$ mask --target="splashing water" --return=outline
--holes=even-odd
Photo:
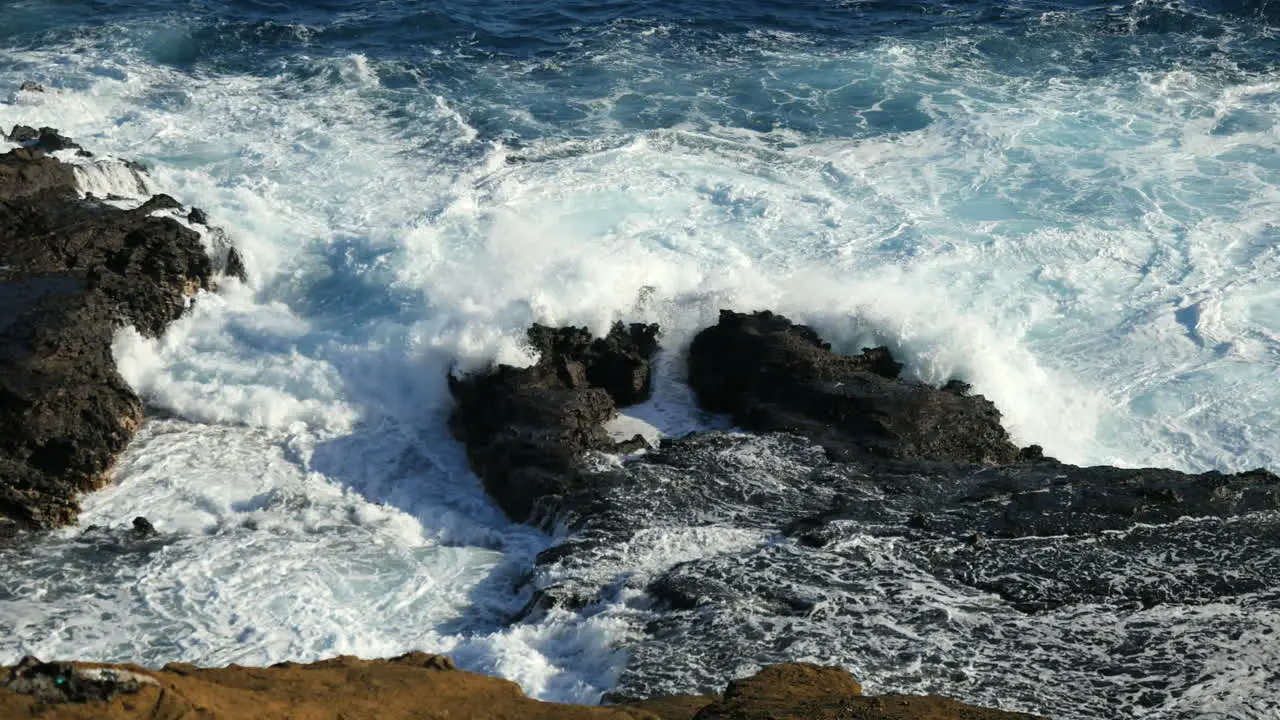
[[[520,339],[529,322],[586,324],[599,332],[616,318],[661,322],[665,332],[659,394],[635,415],[671,434],[699,425],[679,373],[681,347],[722,308],[776,310],[813,324],[842,348],[883,341],[924,381],[961,377],[998,404],[1013,435],[1069,462],[1227,470],[1278,466],[1276,363],[1280,353],[1280,80],[1274,4],[1139,2],[1105,7],[1058,3],[802,3],[796,7],[534,3],[514,8],[358,3],[347,10],[176,8],[166,3],[100,4],[92,27],[73,8],[32,0],[9,10],[0,37],[0,88],[40,79],[51,92],[14,94],[0,109],[0,124],[51,124],[98,153],[145,162],[151,186],[206,210],[243,251],[251,280],[199,299],[160,341],[122,330],[114,347],[122,374],[164,416],[149,423],[121,461],[115,486],[86,499],[81,526],[56,533],[20,554],[2,550],[9,570],[0,582],[0,663],[28,653],[112,661],[268,662],[419,649],[452,653],[463,666],[513,678],[538,697],[593,702],[620,677],[633,633],[626,610],[554,611],[536,622],[509,624],[529,598],[524,583],[533,557],[553,539],[505,520],[489,502],[445,428],[448,370],[529,359]],[[77,172],[83,191],[128,196],[129,177],[90,164]],[[165,533],[162,540],[131,544],[113,530],[144,513]],[[651,556],[674,565],[687,541],[665,538]]]

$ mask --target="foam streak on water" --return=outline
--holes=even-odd
[[[1280,350],[1280,78],[1272,3],[1145,2],[1100,6],[1044,2],[951,4],[835,3],[588,7],[566,1],[452,11],[436,5],[357,3],[347,11],[181,8],[164,3],[96,4],[93,24],[64,6],[32,0],[8,10],[0,41],[0,89],[39,79],[51,92],[13,94],[0,107],[0,124],[54,125],[96,153],[145,162],[153,187],[204,209],[241,248],[251,279],[204,297],[158,342],[122,330],[114,348],[123,374],[166,417],[148,424],[119,467],[117,486],[87,499],[83,522],[15,556],[0,583],[0,663],[25,653],[158,663],[305,660],[344,651],[378,656],[416,648],[454,653],[465,666],[513,677],[539,697],[591,701],[615,682],[628,657],[618,646],[636,632],[623,608],[506,624],[525,602],[524,573],[551,538],[506,522],[487,500],[446,429],[445,373],[493,361],[527,362],[520,334],[531,321],[607,327],[615,318],[661,322],[665,330],[659,397],[630,414],[656,433],[716,424],[692,410],[679,371],[681,347],[723,307],[778,310],[814,324],[843,348],[885,342],[925,381],[961,377],[997,403],[1016,438],[1072,462],[1230,470],[1279,465]],[[649,573],[701,543],[738,549],[753,538],[687,528],[617,552],[613,561]],[[153,519],[165,539],[137,546],[88,525],[119,527],[138,513]],[[121,180],[89,166],[79,179],[95,195]],[[1250,682],[1225,670],[1217,682]]]

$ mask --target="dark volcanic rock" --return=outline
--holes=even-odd
[[[226,276],[235,278],[243,282],[247,282],[248,278],[248,274],[242,258],[237,249],[233,247],[228,249],[225,262],[223,268],[223,272]]]
[[[151,537],[159,534],[152,523],[146,518],[142,516],[134,517],[132,524],[134,535],[138,537]]]
[[[632,449],[644,442],[632,439],[619,449],[603,427],[616,413],[617,407],[641,401],[650,391],[650,359],[657,349],[657,326],[617,323],[605,338],[594,339],[586,329],[535,326],[527,333],[531,345],[540,355],[538,362],[528,369],[502,365],[486,373],[450,379],[450,389],[458,404],[449,422],[454,435],[466,445],[471,465],[497,503],[514,520],[529,520],[539,499],[571,490],[580,458],[585,451]]]
[[[40,151],[22,147],[0,156],[0,516],[28,527],[51,527],[75,520],[78,493],[102,486],[114,461],[142,420],[142,404],[116,371],[110,345],[117,327],[134,324],[145,335],[156,336],[185,310],[189,294],[212,285],[211,262],[197,234],[172,219],[149,217],[147,209],[123,211],[92,200],[78,200],[71,169]]]
[[[669,440],[639,458],[580,477],[574,491],[556,498],[553,510],[575,534],[539,555],[530,587],[545,605],[583,606],[627,596],[619,588],[642,589],[656,602],[618,684],[619,692],[711,693],[735,668],[793,660],[816,649],[846,666],[870,667],[906,683],[919,678],[900,661],[945,636],[932,656],[940,667],[925,672],[935,687],[968,687],[975,700],[986,696],[982,687],[953,679],[979,662],[975,677],[997,674],[1016,685],[1018,702],[1030,708],[1044,695],[1042,673],[1083,673],[1093,647],[1113,641],[1112,608],[1176,607],[1165,615],[1174,626],[1188,605],[1244,603],[1239,616],[1247,627],[1249,605],[1258,594],[1275,602],[1274,579],[1280,571],[1280,478],[1266,472],[1186,474],[1167,470],[1079,467],[1048,460],[999,466],[865,456],[853,461],[833,461],[819,445],[793,434],[704,432]],[[1056,639],[1060,625],[1034,619],[1046,611],[1091,618],[1032,661],[1021,654]],[[1126,630],[1134,648],[1126,661],[1148,669],[1160,666],[1142,653],[1141,633],[1171,631],[1139,624]],[[938,606],[963,607],[964,622],[951,622]],[[705,552],[691,548],[691,537],[707,538]],[[1115,687],[1097,705],[1118,702]],[[974,627],[1018,628],[986,634]],[[875,630],[882,621],[894,628],[883,633]],[[1009,662],[1020,668],[1006,678]]]
[[[866,349],[858,356],[837,355],[813,330],[766,311],[748,315],[722,310],[718,324],[699,333],[689,350],[689,381],[705,410],[731,414],[738,424],[754,430],[795,432],[819,442],[835,457],[877,456],[1001,464],[1017,461],[1019,453],[1000,424],[1000,412],[984,397],[966,395],[967,386],[952,383],[941,389],[897,379],[901,368],[885,348]]]
[[[50,152],[71,149],[78,150],[77,154],[84,156],[93,156],[89,152],[84,150],[80,145],[69,138],[60,134],[56,128],[42,127],[39,131],[39,137],[35,140],[34,148]]]
[[[164,193],[160,193],[151,197],[142,204],[136,211],[142,214],[148,214],[156,211],[181,208],[181,204],[174,198]]]
[[[513,518],[551,518],[573,535],[539,555],[526,584],[532,598],[525,612],[624,603],[642,632],[628,645],[629,661],[617,684],[617,696],[711,693],[743,667],[791,661],[816,654],[847,667],[873,668],[882,683],[955,690],[973,701],[995,699],[986,677],[1001,675],[999,696],[1018,708],[1050,707],[1096,679],[1097,648],[1121,657],[1115,665],[1186,688],[1199,682],[1200,668],[1249,627],[1253,611],[1276,603],[1275,579],[1280,573],[1280,478],[1263,470],[1231,474],[1071,466],[1009,442],[994,407],[959,381],[935,388],[898,379],[900,367],[884,348],[845,358],[832,352],[813,331],[771,314],[723,314],[718,325],[700,334],[690,352],[690,380],[706,409],[730,413],[745,428],[791,432],[702,432],[664,441],[654,450],[618,464],[578,463],[578,454],[609,442],[599,430],[615,400],[581,360],[591,339],[578,331],[535,330],[530,337],[544,354],[528,371],[504,368],[454,386],[461,406],[454,423],[486,485]],[[796,699],[752,713],[736,702],[745,687],[731,688],[723,700],[700,706],[697,717],[875,717],[879,711],[944,718],[946,706],[905,697],[862,702],[852,690],[828,706]],[[1153,701],[1123,683],[1102,679],[1079,717],[1133,715]],[[834,693],[818,686],[847,679],[799,675],[785,685],[812,686],[826,700]],[[613,394],[643,385],[638,375],[608,373]],[[1190,608],[1206,602],[1228,607],[1202,622]],[[1172,611],[1131,616],[1167,604]]]
[[[40,132],[33,127],[20,125],[15,125],[11,131],[5,136],[8,141],[26,144],[38,140],[40,136]]]
[[[26,92],[44,92],[45,90],[44,86],[38,82],[30,81],[25,81],[19,86],[19,91]]]
[[[832,522],[883,523],[892,519],[907,529],[960,539],[979,548],[990,538],[1090,536],[1146,525],[1166,525],[1184,518],[1225,518],[1280,509],[1280,477],[1261,469],[1231,474],[1216,472],[1190,474],[1164,469],[1126,469],[1107,466],[1079,467],[1050,459],[995,468],[963,464],[882,460],[834,464],[814,471],[828,487],[842,487],[829,510],[794,521],[785,532],[798,538]]]
[[[0,271],[0,515],[29,526],[50,527],[73,521],[77,510],[76,494],[101,486],[115,456],[123,449],[142,420],[142,404],[115,370],[110,350],[114,321],[112,305],[92,290],[84,272],[48,273],[33,277],[15,277]]]
[[[25,149],[14,149],[0,156],[0,199],[8,208],[8,214],[21,214],[22,208],[15,205],[16,201],[43,195],[64,199],[75,198],[74,177],[70,167],[51,157],[46,157],[42,152]]]
[[[42,127],[37,130],[29,126],[16,125],[6,137],[9,141],[22,143],[25,148],[53,152],[69,149],[77,149],[77,154],[86,157],[91,157],[92,153],[85,150],[77,143],[60,133],[56,128]]]

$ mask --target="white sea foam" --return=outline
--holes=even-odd
[[[0,643],[0,663],[28,653],[117,659],[266,662],[348,652],[377,655],[415,648],[453,652],[465,665],[511,677],[539,696],[588,700],[610,685],[623,661],[613,645],[628,632],[622,616],[551,612],[542,623],[498,629],[526,598],[511,591],[546,538],[505,522],[487,501],[444,428],[446,371],[493,362],[530,362],[521,334],[531,321],[585,324],[600,332],[616,319],[660,322],[665,328],[657,398],[628,412],[647,434],[678,433],[717,421],[697,413],[680,378],[682,348],[721,308],[778,310],[815,325],[842,349],[887,342],[919,379],[937,383],[958,375],[997,403],[1016,437],[1069,461],[1232,469],[1277,464],[1275,363],[1280,354],[1279,174],[1275,125],[1240,117],[1275,117],[1279,82],[1272,76],[1234,87],[1197,73],[1028,81],[970,64],[964,43],[900,41],[830,58],[798,45],[772,57],[786,72],[814,72],[812,103],[837,102],[863,79],[887,96],[850,108],[848,130],[816,135],[776,128],[743,129],[707,119],[733,99],[700,93],[688,120],[663,129],[632,130],[619,106],[643,76],[628,65],[584,107],[591,139],[566,135],[525,108],[533,72],[494,66],[494,96],[390,90],[379,78],[389,67],[362,55],[317,60],[306,77],[190,74],[148,62],[129,49],[83,46],[27,54],[27,66],[57,67],[72,91],[20,94],[0,108],[0,125],[50,122],[95,152],[147,161],[152,183],[224,224],[251,269],[249,282],[206,296],[159,341],[122,331],[114,348],[123,375],[152,403],[182,418],[149,425],[119,467],[119,485],[87,500],[84,524],[117,525],[143,513],[175,537],[104,576],[82,560],[83,587],[52,588],[47,569],[90,553],[72,530],[15,573],[22,591],[4,605],[13,626]],[[925,122],[918,130],[872,133],[893,93],[914,98]],[[703,540],[683,530],[618,560],[647,566]],[[541,137],[511,148],[481,129],[480,110]],[[127,181],[112,165],[80,169],[85,191],[118,194]],[[594,59],[630,63],[624,43]],[[24,79],[5,69],[0,85]]]
[[[84,194],[103,199],[116,198],[127,200],[144,200],[157,192],[144,173],[120,160],[101,159],[87,162],[73,162],[72,167],[76,180],[77,188]]]

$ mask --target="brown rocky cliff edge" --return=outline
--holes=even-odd
[[[526,697],[514,682],[458,670],[449,658],[417,652],[387,660],[366,660],[345,656],[310,664],[285,663],[265,668],[232,666],[215,670],[174,663],[159,671],[128,665],[38,663],[34,659],[4,673],[10,680],[0,691],[0,717],[52,720],[240,720],[429,720],[789,720],[1034,720],[1034,716],[973,707],[942,698],[898,696],[864,697],[857,682],[845,670],[804,664],[770,666],[753,677],[731,682],[724,696],[659,698],[618,706],[580,706],[543,702]],[[115,694],[99,680],[102,669],[113,670],[123,681]],[[68,689],[96,699],[85,702],[65,702]]]

